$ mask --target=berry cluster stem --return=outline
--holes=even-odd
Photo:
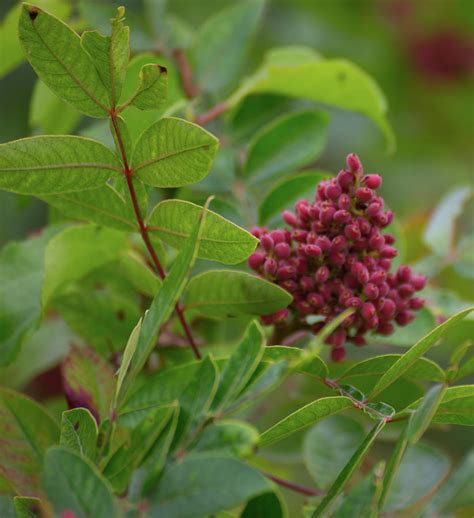
[[[152,260],[154,266],[161,279],[166,278],[166,272],[157,255],[151,242],[148,230],[143,218],[139,205],[133,181],[133,171],[129,163],[122,136],[117,123],[117,111],[110,111],[110,117],[121,155],[124,167],[123,172],[127,185],[141,236]],[[187,339],[197,359],[202,357],[189,325],[185,318],[183,310],[178,302],[175,307],[175,311],[183,329]]]

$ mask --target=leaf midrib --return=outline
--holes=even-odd
[[[194,146],[176,151],[170,152],[166,154],[160,156],[143,163],[137,166],[133,166],[134,173],[147,167],[166,159],[171,158],[178,155],[197,150],[203,148],[217,145],[213,142],[208,142],[210,143],[205,143]]]
[[[51,54],[60,64],[71,78],[86,94],[95,104],[107,113],[108,113],[108,108],[101,103],[83,84],[71,71],[65,63],[51,48],[46,42],[40,33],[36,28],[36,24],[32,24],[35,32],[40,39],[43,44],[48,50]],[[74,32],[73,37],[79,38]],[[91,67],[94,67],[94,65],[91,61]],[[99,79],[100,83],[103,84]]]
[[[155,225],[148,225],[147,227],[149,231],[154,231],[185,239],[190,238],[188,237],[192,234],[190,233],[181,232]],[[207,241],[212,243],[233,244],[253,244],[253,240],[250,238],[238,240],[229,240],[219,239],[207,237],[202,237],[200,242]]]
[[[27,166],[23,167],[9,168],[5,168],[0,166],[0,172],[5,172],[10,173],[30,171],[37,171],[55,169],[77,169],[81,168],[92,169],[104,169],[119,172],[122,171],[118,168],[108,164],[95,163],[91,162],[87,162],[85,163],[70,163],[60,164],[38,165]]]

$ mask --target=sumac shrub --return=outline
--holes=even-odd
[[[379,127],[388,150],[394,150],[394,136],[386,116],[386,100],[373,78],[345,59],[326,59],[306,46],[271,49],[253,74],[244,77],[242,70],[266,9],[263,0],[240,1],[213,16],[194,32],[166,13],[165,2],[149,0],[132,53],[124,7],[118,7],[107,34],[89,29],[72,4],[60,0],[14,6],[2,28],[2,45],[11,44],[1,68],[8,71],[23,59],[19,46],[38,77],[31,108],[36,135],[0,144],[0,188],[22,198],[34,196],[49,206],[48,223],[24,240],[7,244],[0,253],[0,517],[137,518],[332,516],[444,516],[472,505],[473,453],[451,465],[450,458],[423,438],[426,433],[455,441],[455,428],[474,425],[474,390],[462,381],[474,372],[469,304],[439,286],[441,272],[448,267],[470,280],[470,237],[455,235],[456,220],[471,193],[464,187],[455,188],[436,208],[423,231],[424,252],[415,265],[407,265],[404,230],[383,197],[382,175],[366,172],[350,144],[340,152],[341,172],[308,169],[324,151],[332,112],[319,106],[357,112]],[[81,2],[78,10],[96,9],[100,19],[102,3]],[[47,7],[72,21],[70,26],[48,12]]]

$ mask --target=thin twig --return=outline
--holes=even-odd
[[[177,48],[172,51],[172,56],[176,63],[181,77],[181,80],[185,95],[190,99],[196,97],[199,93],[199,89],[197,85],[193,82],[192,71],[191,67],[187,58],[184,52],[181,49]]]
[[[307,496],[321,496],[325,494],[323,491],[305,486],[286,480],[265,472],[262,472],[263,475],[277,484],[281,486],[304,495]]]
[[[132,177],[133,171],[129,164],[121,133],[117,123],[117,113],[114,111],[110,111],[110,117],[124,165],[123,171],[126,181],[140,233],[152,260],[154,266],[159,275],[163,280],[167,275],[157,255],[151,242],[148,230],[141,213]],[[184,316],[183,310],[178,303],[175,307],[175,311],[182,326],[188,341],[190,344],[197,359],[201,359],[201,354],[187,322]]]
[[[202,126],[213,120],[223,114],[228,108],[227,103],[223,101],[217,104],[213,107],[207,111],[195,117],[194,122],[197,124]]]

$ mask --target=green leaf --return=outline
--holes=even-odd
[[[61,425],[60,446],[70,449],[93,461],[95,460],[97,448],[98,428],[96,421],[88,409],[84,408],[75,408],[75,409],[64,411],[62,415]]]
[[[244,175],[253,185],[270,180],[313,162],[323,151],[326,141],[326,128],[330,119],[326,113],[314,110],[306,110],[282,116],[265,127],[254,138],[250,145],[244,169]]]
[[[207,426],[199,437],[197,441],[192,447],[193,452],[218,452],[221,454],[229,454],[236,457],[243,458],[248,458],[254,453],[258,442],[259,435],[257,430],[252,426],[244,422],[235,420],[227,419],[229,420],[221,420],[211,425]]]
[[[82,49],[80,38],[71,28],[57,18],[30,4],[25,3],[22,7],[19,25],[19,36],[27,58],[39,77],[62,99],[80,111],[92,117],[106,118],[109,106],[107,91],[88,54]]]
[[[119,230],[130,232],[137,231],[138,227],[133,209],[117,191],[114,187],[108,184],[95,189],[79,192],[64,193],[39,196],[40,198],[54,207],[66,216],[72,219],[83,221],[87,221]]]
[[[219,378],[217,366],[211,356],[206,356],[201,362],[198,370],[190,382],[179,397],[179,404],[180,410],[177,427],[175,435],[175,445],[201,422],[206,416],[217,390]]]
[[[43,481],[45,492],[57,515],[67,510],[72,511],[76,518],[108,518],[120,516],[117,506],[108,483],[91,462],[74,452],[59,447],[49,448],[45,458]]]
[[[245,230],[212,211],[207,211],[205,223],[198,252],[198,257],[204,259],[218,261],[225,264],[236,264],[245,260],[255,249],[258,243],[257,239]],[[186,201],[178,200],[166,200],[158,204],[153,210],[147,220],[147,226],[150,231],[172,246],[179,249],[184,245],[191,232],[197,217],[202,213],[202,207]]]
[[[433,418],[436,413],[442,399],[446,386],[441,384],[433,386],[425,395],[421,403],[416,410],[411,416],[408,424],[407,433],[407,438],[408,442],[413,444],[419,441],[430,424]]]
[[[474,279],[474,234],[470,234],[462,238],[459,243],[456,250],[456,260],[453,265],[454,269],[458,274],[467,279]]]
[[[370,432],[354,453],[330,488],[326,495],[320,503],[313,514],[311,518],[317,518],[324,515],[323,514],[341,492],[346,483],[358,468],[378,435],[385,425],[386,424],[384,420],[380,420],[378,424],[374,426]]]
[[[91,349],[86,347],[78,347],[73,345],[70,352],[63,362],[62,367],[62,372],[65,394],[71,408],[80,406],[89,409],[98,422],[109,417],[110,411],[110,407],[115,387],[113,370],[111,366]]]
[[[324,418],[351,407],[352,403],[349,398],[340,396],[328,397],[321,398],[297,410],[261,434],[260,439],[260,447],[266,447],[285,438],[294,433]]]
[[[132,96],[121,108],[122,109],[130,105],[142,110],[156,110],[161,108],[166,102],[168,82],[167,83],[168,73],[166,67],[158,64],[146,64],[141,69],[139,75],[140,82],[138,88]]]
[[[0,496],[0,511],[2,518],[17,518],[14,506],[13,499],[13,498],[6,496]]]
[[[326,489],[333,483],[339,473],[353,454],[366,435],[364,428],[360,423],[348,417],[335,415],[328,418],[318,423],[306,434],[303,445],[304,462],[313,479],[318,487]]]
[[[303,62],[299,60],[289,63],[285,54],[277,48],[278,55],[274,50],[270,52],[261,68],[253,75],[245,80],[242,85],[228,100],[229,106],[235,106],[247,95],[257,93],[270,93],[309,100],[361,113],[370,118],[381,129],[385,136],[390,150],[394,148],[394,136],[386,118],[387,104],[382,92],[376,82],[354,63],[341,59],[320,59],[317,55],[312,62],[307,59]]]
[[[170,418],[161,434],[156,441],[153,447],[149,452],[147,457],[141,468],[136,472],[141,479],[139,483],[145,494],[154,488],[157,482],[160,478],[167,461],[168,456],[176,430],[180,409],[176,402],[171,405],[174,409]]]
[[[73,136],[38,136],[18,140],[0,145],[0,189],[22,194],[44,195],[92,189],[104,185],[110,176],[120,173],[120,163],[114,153],[104,145],[91,139]]]
[[[146,414],[150,410],[158,406],[167,405],[178,399],[198,370],[200,366],[200,362],[194,361],[177,367],[169,368],[147,377],[146,381],[136,388],[120,409],[119,416],[119,423],[129,427],[135,426]]]
[[[263,359],[265,361],[273,361],[271,362],[286,360],[291,362],[290,367],[295,370],[309,375],[321,378],[326,378],[328,374],[328,369],[324,362],[319,356],[294,347],[282,346],[269,346],[265,348]]]
[[[462,460],[458,467],[450,475],[441,488],[438,489],[430,498],[426,505],[425,514],[422,516],[427,518],[435,514],[442,514],[443,511],[452,511],[465,506],[474,504],[474,499],[472,489],[472,481],[474,478],[474,452],[472,449]]]
[[[441,401],[433,418],[432,423],[449,424],[453,424],[469,426],[474,426],[474,385],[461,385],[463,386],[448,387],[444,392],[442,396]],[[413,410],[419,407],[423,400],[421,397],[399,413],[398,416],[404,416],[408,414]]]
[[[447,257],[454,251],[455,229],[457,219],[463,211],[463,206],[472,195],[471,189],[465,185],[454,189],[445,196],[433,213],[423,235],[423,240],[431,249],[435,254],[443,257]]]
[[[54,307],[71,328],[102,356],[106,356],[114,352],[121,352],[133,327],[140,315],[140,309],[138,301],[132,298],[126,293],[115,292],[108,287],[94,291],[87,288],[82,290],[78,288],[70,289],[67,294],[54,299]]]
[[[265,493],[254,498],[248,502],[239,518],[288,518],[288,513],[285,502],[279,493],[273,491],[268,493]]]
[[[132,159],[133,172],[146,184],[158,187],[178,187],[198,182],[208,174],[214,157],[218,148],[218,140],[208,132],[196,125],[181,119],[169,117],[161,119],[146,130],[141,136],[136,144]]]
[[[143,320],[141,317],[140,319],[132,331],[130,335],[125,348],[123,354],[120,366],[116,374],[117,378],[116,383],[114,399],[114,410],[120,401],[120,399],[123,382],[127,373],[136,350]]]
[[[383,462],[381,462],[372,472],[353,487],[352,487],[344,498],[340,506],[338,506],[333,515],[333,518],[352,518],[356,517],[365,518],[377,518],[377,501],[381,492],[382,487],[381,482],[381,475],[383,471]]]
[[[253,374],[251,378],[238,397],[227,410],[229,413],[234,412],[237,408],[242,411],[242,407],[257,404],[261,398],[277,388],[284,380],[289,371],[286,360],[274,363],[261,362]]]
[[[162,283],[161,279],[157,275],[145,262],[143,258],[137,253],[132,250],[130,250],[120,255],[119,264],[123,270],[123,274],[138,292],[153,298],[156,294]]]
[[[384,512],[391,512],[408,508],[415,503],[433,491],[448,473],[450,466],[449,459],[442,453],[438,450],[425,444],[420,443],[408,447],[394,479],[383,509]]]
[[[108,92],[111,107],[116,107],[120,96],[130,55],[130,32],[129,27],[123,25],[123,21],[125,13],[125,8],[119,6],[116,17],[111,20],[112,26],[112,32],[110,37],[106,37],[96,31],[85,31],[81,37],[81,44],[92,60],[99,76]]]
[[[83,225],[68,228],[56,236],[49,242],[45,252],[45,270],[42,299],[45,308],[53,297],[58,295],[68,283],[79,280],[92,271],[116,259],[121,251],[127,247],[126,238],[122,233],[93,225]]]
[[[117,450],[108,461],[103,471],[105,475],[111,483],[115,491],[120,494],[124,492],[134,469],[140,466],[154,446],[160,435],[170,420],[175,410],[175,406],[171,405],[172,406],[160,407],[152,411],[132,432],[129,442]]]
[[[419,341],[395,362],[385,373],[379,380],[372,392],[371,398],[389,386],[401,376],[423,355],[448,331],[453,328],[469,314],[474,308],[470,308],[456,314],[437,327]]]
[[[243,64],[251,41],[255,34],[260,20],[263,13],[264,1],[260,0],[243,1],[220,12],[207,20],[200,28],[192,44],[192,55],[194,63],[193,71],[197,82],[205,91],[216,92],[223,89],[236,79]]]
[[[232,508],[260,494],[267,492],[272,488],[270,483],[255,469],[235,459],[211,454],[198,454],[187,456],[181,461],[165,470],[158,486],[151,496],[147,512],[150,517],[171,518],[194,518],[198,516],[206,516],[215,512]]]
[[[21,10],[21,4],[17,3],[14,6],[12,2],[13,7],[8,11],[2,23],[0,23],[0,78],[7,74],[21,63],[25,56],[18,37],[18,21]],[[72,6],[68,0],[36,0],[35,4],[48,10],[54,13],[61,18],[67,18],[72,10]]]
[[[28,397],[0,387],[0,413],[2,417],[0,421],[0,479],[4,476],[17,494],[30,495],[41,495],[39,475],[43,461],[44,452],[50,446],[58,442],[59,430],[55,422],[38,404]]]
[[[58,365],[67,354],[69,347],[69,343],[77,338],[65,323],[60,319],[48,319],[42,324],[40,328],[31,333],[23,343],[18,355],[12,363],[7,367],[0,368],[0,377],[2,384],[6,387],[18,390],[25,388],[30,382],[39,375]]]
[[[41,81],[37,80],[34,87],[30,105],[29,122],[29,126],[33,129],[39,130],[40,133],[47,134],[65,135],[71,132],[76,126],[81,116],[78,112],[65,103],[59,98]]]
[[[41,518],[42,514],[41,500],[35,497],[16,496],[13,500],[15,511],[16,518]]]
[[[144,365],[155,346],[157,335],[161,328],[169,318],[185,286],[196,257],[206,217],[208,202],[197,221],[193,230],[187,242],[174,262],[172,267],[144,317],[135,354],[132,359],[128,376],[124,381],[125,390]]]
[[[212,405],[213,410],[222,408],[232,401],[242,390],[246,385],[259,363],[263,354],[263,350],[265,338],[261,327],[255,320],[248,325],[244,336],[223,369],[220,377],[218,389]]]
[[[320,181],[332,175],[322,171],[312,171],[293,175],[283,180],[270,189],[259,206],[259,220],[262,225],[282,210],[287,208],[300,197],[310,192],[314,192]]]
[[[200,313],[215,317],[230,317],[240,315],[263,315],[270,314],[289,305],[292,299],[291,295],[285,290],[270,282],[253,275],[238,271],[222,270],[210,270],[192,278],[187,289],[185,301],[186,310],[196,310]]]
[[[12,362],[17,354],[22,341],[37,323],[41,314],[41,291],[43,282],[44,262],[44,251],[49,240],[60,228],[51,228],[45,230],[41,235],[29,239],[23,242],[13,242],[5,246],[0,253],[0,301],[0,366],[5,366]]]
[[[386,354],[388,355],[377,356],[361,361],[350,366],[339,376],[338,380],[343,380],[350,379],[353,383],[355,378],[370,376],[381,376],[399,360],[403,356],[396,354]],[[404,376],[419,380],[437,381],[441,382],[445,381],[445,374],[441,367],[433,361],[429,359],[420,357],[405,371]]]

